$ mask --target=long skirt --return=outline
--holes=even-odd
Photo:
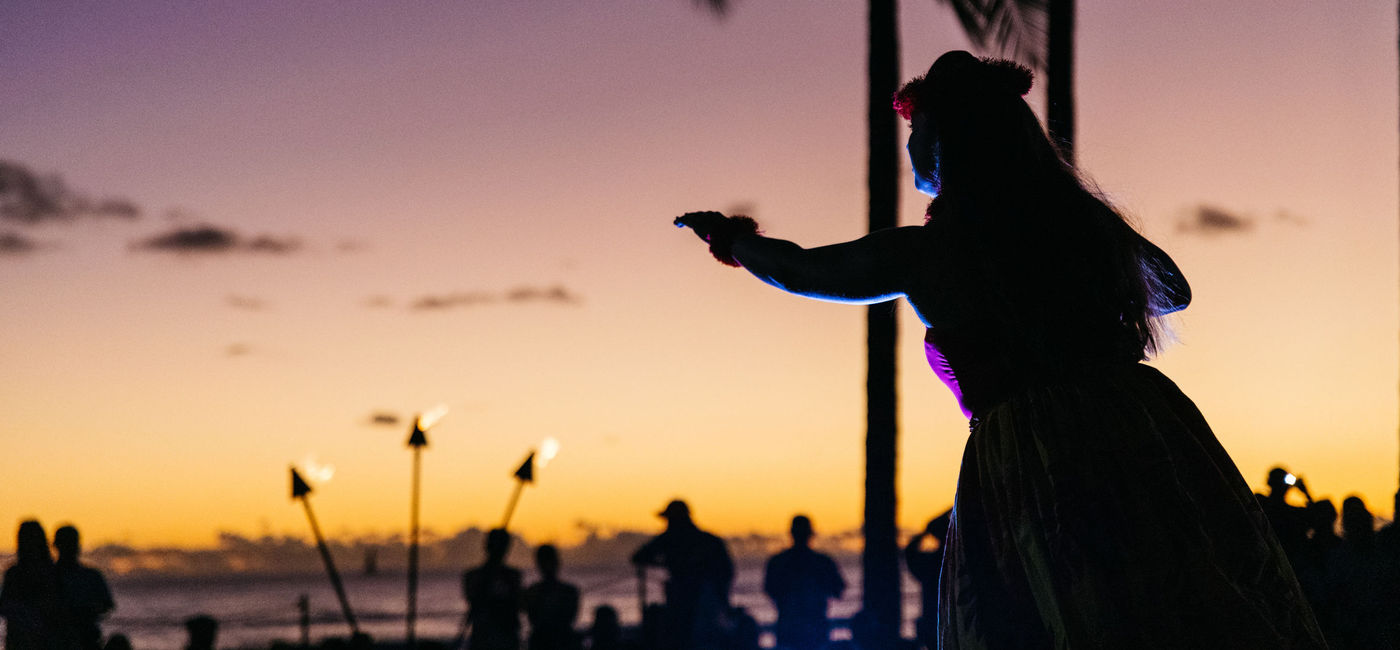
[[[1090,373],[1086,378],[1030,389],[986,411],[975,424],[963,458],[940,582],[939,635],[942,650],[1106,648],[1183,648],[1278,649],[1326,647],[1292,569],[1249,488],[1193,403],[1163,374],[1142,364],[1125,364]]]

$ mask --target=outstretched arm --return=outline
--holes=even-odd
[[[900,297],[906,292],[910,277],[921,256],[919,229],[914,226],[877,231],[854,241],[807,249],[789,241],[745,233],[726,243],[732,258],[760,280],[788,292],[812,298],[847,303],[872,304]],[[713,244],[717,233],[723,232],[724,217],[717,212],[688,213],[676,221],[676,225],[692,227],[702,239]]]

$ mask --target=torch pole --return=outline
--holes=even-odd
[[[421,446],[414,446],[411,501],[410,541],[408,553],[408,589],[406,622],[407,630],[406,645],[409,650],[416,648],[416,631],[419,548],[419,518],[421,455]]]
[[[310,647],[310,609],[309,594],[302,593],[298,599],[297,604],[299,616],[300,646],[303,650],[308,650]]]
[[[517,480],[516,486],[508,503],[506,511],[500,528],[507,529],[525,484],[525,480]]]
[[[346,595],[342,581],[334,565],[333,560],[320,530],[308,499],[303,495],[301,499],[321,556],[334,590],[339,600],[344,616],[354,635],[360,634],[357,622]]]

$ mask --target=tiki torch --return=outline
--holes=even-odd
[[[421,474],[421,450],[428,445],[425,432],[447,413],[446,406],[438,406],[416,417],[407,445],[413,451],[410,529],[410,541],[408,559],[408,588],[406,622],[407,632],[406,645],[411,650],[416,647],[416,608],[418,580],[420,482]]]
[[[500,528],[507,529],[525,484],[534,482],[535,460],[538,452],[532,450],[513,475],[516,480],[516,484],[506,510]],[[543,442],[538,453],[541,469],[557,454],[559,447],[558,441],[553,438],[547,438]]]
[[[342,581],[334,565],[333,560],[321,532],[309,502],[308,496],[312,491],[311,486],[300,476],[295,467],[291,467],[291,496],[293,500],[301,500],[329,578],[337,596],[346,620],[349,625],[354,636],[358,636],[360,632],[356,619],[346,596]]]

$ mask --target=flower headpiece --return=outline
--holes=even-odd
[[[893,109],[906,120],[911,120],[914,113],[927,108],[932,102],[935,93],[966,94],[979,94],[985,96],[1007,96],[1022,97],[1028,93],[1032,85],[1033,75],[1029,69],[1013,61],[988,58],[977,59],[963,50],[945,53],[935,61],[926,75],[916,77],[903,85],[893,96]]]
[[[893,96],[893,108],[901,117],[907,121],[911,120],[916,108],[917,104],[915,97],[915,90],[924,80],[924,76],[921,75],[911,80],[902,86]]]

